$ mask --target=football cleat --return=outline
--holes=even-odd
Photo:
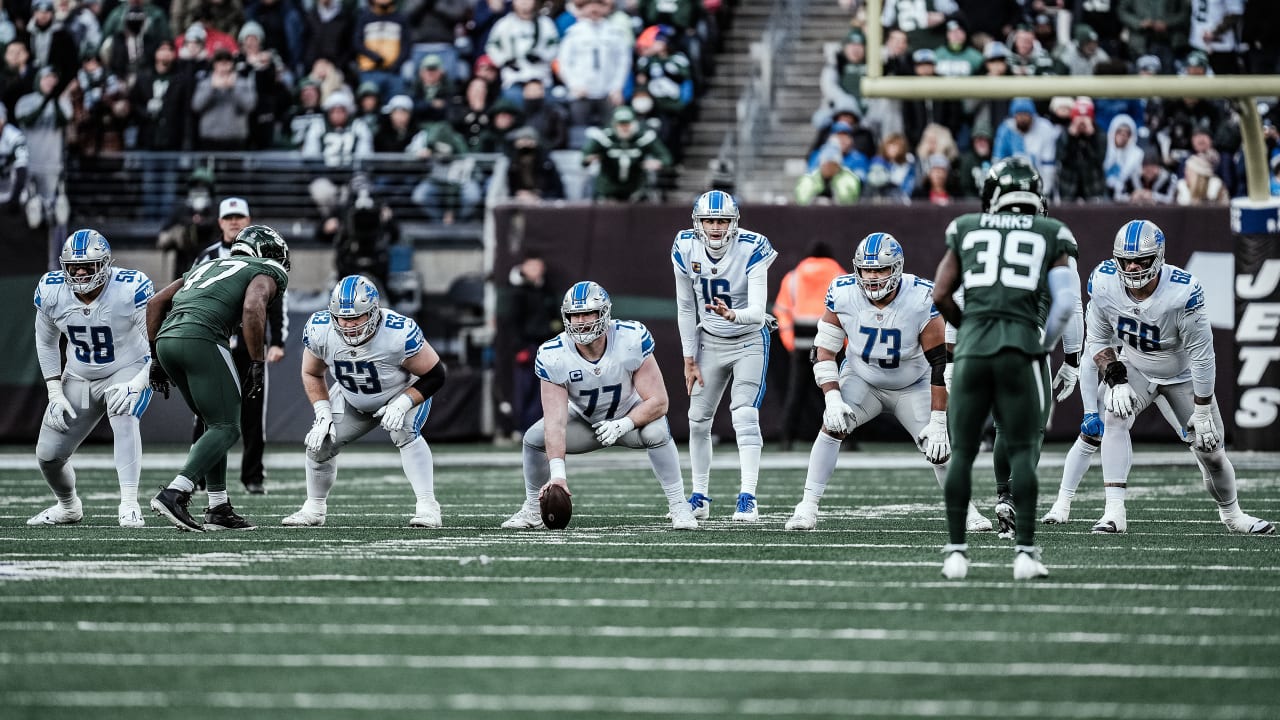
[[[191,532],[202,532],[204,527],[189,514],[189,506],[192,493],[166,487],[161,489],[159,493],[151,499],[150,506],[154,512],[162,516],[180,530]]]
[[[223,503],[214,507],[205,509],[203,529],[207,531],[236,530],[248,531],[257,528],[252,522],[236,514],[229,503]]]
[[[261,479],[256,481],[243,482],[245,490],[248,494],[263,495],[268,493]]]
[[[732,517],[732,520],[742,522],[757,522],[759,518],[757,505],[755,495],[748,493],[740,493],[738,496],[736,510]]]
[[[418,501],[416,507],[415,515],[409,520],[409,527],[432,528],[438,528],[442,526],[441,508],[438,502],[434,500]]]
[[[1026,580],[1047,577],[1050,573],[1040,558],[1040,550],[1036,547],[1018,546],[1013,563],[1013,576],[1015,580]]]
[[[27,520],[27,526],[61,525],[79,523],[83,518],[83,509],[82,502],[77,496],[74,500],[72,509],[65,508],[58,504],[44,510]]]
[[[713,500],[702,493],[694,492],[689,498],[688,503],[692,509],[694,518],[698,520],[704,520],[708,519],[710,510],[709,505]]]
[[[1013,499],[1011,495],[1006,494],[999,497],[994,509],[997,518],[998,528],[998,537],[1002,539],[1013,539],[1016,527],[1016,514],[1013,503]]]
[[[502,523],[501,527],[507,529],[540,529],[545,527],[542,519],[539,501],[535,499],[526,501],[516,513]]]
[[[957,580],[966,578],[970,562],[967,553],[967,544],[948,544],[941,550],[945,556],[941,574],[948,579]]]
[[[1251,516],[1240,511],[1230,515],[1220,511],[1221,520],[1231,532],[1245,534],[1270,535],[1275,533],[1275,528],[1271,523],[1256,517]]]
[[[1107,501],[1103,516],[1093,525],[1091,532],[1095,534],[1118,534],[1127,532],[1127,520],[1125,504],[1121,501]]]
[[[691,507],[685,502],[681,502],[671,506],[669,515],[672,521],[672,529],[677,530],[695,530],[699,527],[698,522]]]
[[[1052,507],[1043,517],[1041,521],[1046,524],[1065,524],[1069,521],[1072,498],[1060,494]]]
[[[326,514],[322,512],[315,512],[307,509],[305,505],[300,510],[282,519],[281,525],[291,527],[317,527],[324,526],[326,521]]]
[[[796,507],[791,518],[784,524],[784,529],[789,530],[800,530],[807,531],[815,529],[817,523],[818,511],[818,507],[817,503],[801,501]]]
[[[145,526],[141,510],[139,505],[136,501],[131,503],[125,502],[120,504],[118,508],[118,523],[120,527],[135,528],[140,528]]]
[[[971,502],[967,511],[966,525],[966,532],[990,532],[993,528],[992,522],[983,516]]]

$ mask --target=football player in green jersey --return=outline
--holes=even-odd
[[[186,463],[173,481],[150,501],[152,509],[183,531],[250,530],[256,526],[234,512],[226,493],[227,453],[240,437],[239,417],[242,394],[251,398],[262,392],[264,379],[265,328],[267,305],[284,292],[288,284],[289,254],[286,242],[275,230],[263,225],[252,225],[239,232],[227,258],[213,259],[197,265],[154,297],[147,310],[147,334],[153,346],[153,387],[167,395],[170,382],[176,386],[191,409],[206,424],[206,433],[192,445]],[[228,339],[240,325],[251,359],[248,377],[241,382],[231,357]],[[195,477],[206,477],[209,504],[201,524],[188,511]]]
[[[945,490],[950,541],[944,548],[943,575],[954,580],[964,578],[969,564],[964,524],[971,494],[972,465],[979,448],[981,428],[987,413],[992,411],[1005,432],[1017,513],[1027,520],[1017,523],[1014,579],[1045,577],[1048,573],[1034,544],[1034,521],[1037,492],[1036,466],[1044,423],[1051,406],[1046,352],[1056,344],[1073,314],[1079,293],[1079,276],[1068,260],[1078,254],[1074,237],[1064,224],[1046,216],[1039,175],[1027,160],[1013,157],[996,164],[990,172],[991,194],[985,212],[966,214],[953,221],[946,230],[947,251],[935,275],[934,299],[939,311],[958,330],[949,417],[953,453]],[[1041,322],[1040,297],[1046,288],[1052,299],[1046,321]],[[965,308],[959,309],[952,295],[963,287]]]

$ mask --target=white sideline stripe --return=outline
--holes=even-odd
[[[461,597],[283,596],[259,596],[237,596],[236,603],[242,605],[347,606],[374,607],[438,606],[449,607],[504,607],[593,609],[606,608],[673,610],[834,611],[964,613],[1092,615],[1103,613],[1119,616],[1262,617],[1280,617],[1280,609],[1272,608],[1132,606],[1063,604],[944,603],[786,600],[764,601],[658,600],[635,598],[521,598]],[[95,595],[25,595],[21,596],[0,596],[0,604],[28,604],[40,606],[57,604],[212,605],[225,606],[225,599],[219,596]]]
[[[155,653],[0,652],[0,665],[106,666],[117,667],[190,667],[412,669],[568,670],[581,671],[745,673],[915,676],[942,677],[1044,677],[1225,680],[1280,680],[1280,667],[1202,665],[1095,663],[1002,663],[860,660],[801,660],[729,658],[671,658],[599,656],[542,656],[353,654]]]
[[[559,638],[576,636],[641,639],[724,639],[819,641],[881,641],[937,643],[1019,643],[1085,645],[1142,645],[1180,647],[1236,647],[1280,645],[1280,637],[1249,635],[1183,635],[1152,633],[1044,632],[900,630],[888,628],[750,627],[666,626],[636,626],[460,625],[305,623],[102,622],[82,621],[28,621],[0,622],[0,631],[25,632],[147,633],[160,634],[167,632],[270,635],[389,636],[428,636],[545,637]]]
[[[402,711],[577,712],[678,716],[724,715],[878,717],[905,718],[971,716],[1081,720],[1160,717],[1169,720],[1235,720],[1240,717],[1265,717],[1275,707],[1259,705],[1207,705],[1061,701],[998,701],[951,698],[944,700],[859,700],[832,698],[719,700],[703,698],[573,695],[392,694],[334,693],[254,693],[250,692],[176,693],[124,691],[82,691],[48,692],[0,692],[0,704],[12,707],[88,707],[143,708],[180,706],[272,710],[305,709],[359,711]]]

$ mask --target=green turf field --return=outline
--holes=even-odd
[[[272,453],[268,497],[246,497],[233,482],[233,504],[261,526],[252,533],[181,534],[150,513],[144,530],[116,528],[116,488],[108,454],[99,446],[78,459],[86,521],[73,527],[27,528],[24,520],[52,502],[31,458],[19,448],[0,456],[0,717],[5,718],[666,718],[1280,718],[1280,538],[1228,536],[1183,450],[1143,455],[1131,481],[1128,535],[1099,537],[1086,532],[1103,507],[1098,469],[1084,483],[1069,525],[1043,528],[1039,539],[1052,576],[1038,583],[1013,583],[1011,543],[989,533],[972,539],[974,564],[965,582],[945,582],[939,574],[944,531],[939,490],[919,455],[846,453],[826,496],[817,532],[782,531],[803,484],[804,454],[767,455],[760,487],[762,522],[749,528],[731,523],[735,452],[722,448],[713,477],[714,517],[697,533],[667,531],[664,501],[641,453],[616,449],[569,462],[576,511],[569,531],[503,531],[497,527],[523,500],[516,451],[437,448],[437,491],[447,527],[433,532],[405,528],[414,501],[393,453],[345,454],[324,529],[285,529],[277,523],[305,499],[300,452]],[[1280,521],[1280,459],[1271,455],[1237,459],[1245,511]],[[179,455],[148,452],[143,499],[171,476]],[[1061,470],[1042,469],[1042,510],[1051,502]]]

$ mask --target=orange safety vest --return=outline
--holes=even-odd
[[[780,338],[787,351],[793,351],[798,347],[803,350],[811,348],[816,331],[817,323],[825,313],[825,297],[830,284],[836,277],[846,274],[845,270],[835,259],[808,257],[801,261],[796,268],[784,275],[781,287],[773,306],[773,313],[778,321]],[[799,338],[796,332],[797,326],[801,328]]]

